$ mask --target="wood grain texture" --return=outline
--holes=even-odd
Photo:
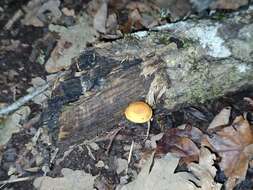
[[[124,118],[124,110],[129,103],[135,100],[139,100],[144,99],[148,89],[151,81],[145,80],[144,76],[140,76],[140,69],[138,65],[128,68],[127,70],[117,69],[109,75],[106,81],[107,84],[103,87],[104,89],[96,93],[90,95],[84,98],[69,110],[63,112],[60,117],[59,122],[59,126],[63,131],[71,133],[71,138],[67,138],[68,143],[74,142],[84,138],[89,139],[94,137],[102,132],[108,131],[110,129],[116,127],[118,121]]]

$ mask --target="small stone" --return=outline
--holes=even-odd
[[[98,168],[103,168],[105,165],[103,161],[101,160],[100,160],[94,165]]]
[[[116,171],[118,175],[119,174],[123,171],[128,167],[128,163],[127,160],[120,158],[119,157],[116,161],[116,165],[117,169]]]
[[[8,171],[8,176],[10,176],[16,173],[17,171],[15,167],[14,166],[10,166],[9,170]]]
[[[125,175],[125,176],[120,177],[120,184],[123,185],[127,184],[129,179],[129,176]]]
[[[94,142],[93,142],[89,144],[90,148],[92,148],[94,150],[99,150],[99,148],[100,148],[98,144]]]
[[[44,159],[43,158],[41,155],[36,155],[36,166],[40,166],[43,162]]]
[[[154,150],[157,146],[156,142],[162,138],[164,134],[165,133],[160,133],[151,137],[151,146]]]

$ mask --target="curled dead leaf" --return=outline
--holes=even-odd
[[[189,169],[190,169],[192,173],[184,172],[174,172],[179,162],[179,158],[174,155],[169,153],[162,158],[158,159],[154,159],[154,154],[151,155],[149,159],[143,167],[136,180],[118,189],[123,190],[138,190],[142,189],[149,190],[175,190],[173,189],[182,190],[218,190],[221,188],[221,184],[215,182],[214,177],[216,173],[216,169],[213,165],[215,159],[215,155],[210,152],[207,148],[202,147],[200,153],[200,159],[199,163],[193,163],[189,165]]]
[[[107,1],[103,1],[102,5],[101,6],[98,10],[94,17],[93,24],[94,28],[99,32],[104,33],[106,33],[106,24],[107,16],[108,8]]]
[[[229,124],[229,120],[231,112],[231,107],[226,107],[222,109],[219,114],[217,114],[209,125],[208,130],[213,129],[219,126],[229,125],[227,124]]]
[[[194,140],[196,143],[200,142],[203,134],[202,133],[199,129],[198,129],[194,127],[188,126],[184,129],[172,128],[167,130],[162,138],[162,139],[157,142],[157,146],[156,153],[159,154],[165,154],[169,152],[173,153],[178,156],[184,158],[184,162],[196,161],[198,160],[199,152],[200,154],[199,149],[195,143],[194,144]]]
[[[211,5],[211,8],[214,9],[228,9],[235,10],[243,6],[248,5],[249,1],[247,0],[239,0],[241,1],[235,0],[216,0],[218,1],[214,1]]]
[[[241,116],[237,116],[231,125],[211,132],[209,136],[205,135],[202,142],[202,145],[209,147],[221,157],[221,161],[219,165],[224,172],[228,179],[227,183],[231,188],[240,182],[245,179],[246,174],[250,157],[253,157],[253,130],[248,121]]]

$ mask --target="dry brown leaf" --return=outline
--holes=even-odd
[[[108,8],[107,9],[108,5],[106,0],[103,0],[101,7],[100,7],[94,17],[93,24],[94,28],[99,32],[104,33],[106,33],[106,24]]]
[[[175,190],[173,189],[182,190],[220,190],[221,184],[216,183],[213,178],[215,177],[216,169],[213,165],[215,155],[210,153],[209,149],[202,148],[201,152],[201,156],[199,164],[192,163],[189,167],[193,174],[185,172],[180,172],[174,173],[179,161],[179,158],[170,153],[164,157],[160,159],[155,159],[154,162],[152,156],[146,163],[139,174],[136,180],[122,187],[120,190],[138,190],[142,189],[149,190]]]
[[[0,145],[4,145],[8,142],[11,137],[13,133],[15,133],[19,132],[22,126],[20,123],[23,121],[25,121],[27,119],[31,112],[30,108],[27,106],[22,106],[16,111],[12,114],[10,115],[6,118],[0,120]]]
[[[194,161],[198,160],[199,152],[200,154],[199,149],[195,143],[194,144],[193,140],[196,142],[200,142],[203,134],[202,133],[199,129],[198,129],[194,127],[188,126],[184,129],[172,128],[167,130],[161,140],[158,141],[157,146],[157,153],[160,154],[165,154],[169,152],[173,153],[180,157],[185,158],[185,161]]]
[[[228,9],[235,10],[241,7],[242,6],[248,5],[249,1],[250,0],[217,0],[216,2],[215,0],[211,6],[212,9]]]
[[[253,132],[252,128],[247,120],[246,120],[241,116],[237,116],[232,125],[219,130],[213,131],[208,137],[207,135],[203,138],[202,145],[210,147],[216,153],[222,158],[219,164],[221,168],[224,172],[228,179],[228,184],[234,184],[229,187],[237,184],[245,178],[247,170],[250,156],[253,156],[253,145],[252,147],[253,139]]]
[[[67,68],[71,65],[72,58],[78,56],[82,50],[86,47],[87,43],[91,43],[95,41],[97,36],[98,36],[96,32],[93,27],[90,26],[90,19],[87,14],[83,14],[78,20],[78,21],[75,26],[66,27],[58,25],[54,25],[50,24],[49,26],[49,30],[53,32],[58,32],[61,37],[57,45],[53,51],[52,50],[51,56],[47,62],[46,61],[45,67],[46,71],[50,73],[54,73]]]
[[[67,168],[63,168],[62,171],[63,177],[52,178],[47,176],[41,177],[35,179],[33,184],[37,190],[47,190],[51,189],[58,190],[91,190],[93,189],[94,179],[97,177],[86,173],[84,171],[78,170],[73,171],[73,170]]]
[[[198,164],[194,163],[190,163],[188,166],[189,170],[194,173],[194,174],[200,181],[201,182],[197,185],[201,186],[201,189],[206,190],[217,190],[221,189],[221,184],[215,182],[214,179],[217,169],[212,165],[214,165],[214,161],[216,158],[216,156],[210,152],[207,148],[203,147],[200,150],[199,162]]]
[[[69,16],[75,17],[75,10],[73,9],[69,9],[65,7],[61,9],[63,10],[62,11],[64,15]]]
[[[208,130],[213,129],[219,126],[229,125],[227,124],[229,124],[229,120],[231,112],[231,107],[226,107],[222,109],[219,114],[217,114],[209,125]]]
[[[110,32],[117,32],[115,31],[117,28],[117,24],[118,26],[117,19],[117,15],[114,13],[109,15],[106,23],[106,27],[109,33]]]
[[[142,19],[140,14],[138,10],[136,9],[132,11],[129,13],[129,22],[131,22],[133,27],[135,27],[136,30],[137,28],[137,30],[142,28],[141,19]]]
[[[159,7],[165,9],[169,13],[170,17],[169,17],[171,21],[176,21],[183,18],[184,17],[188,15],[191,11],[191,4],[189,0],[154,0],[155,4]]]
[[[46,12],[50,12],[52,15],[52,21],[55,21],[61,17],[61,11],[59,10],[60,2],[59,0],[32,0],[24,7],[22,8],[25,10],[26,14],[25,18],[21,22],[25,25],[32,25],[36,27],[40,27],[44,26],[43,19],[46,16],[42,15]]]
[[[149,7],[147,1],[146,3],[134,1],[130,2],[126,7],[127,9],[132,10],[138,9],[138,11],[143,12],[151,12],[152,10],[150,6]]]

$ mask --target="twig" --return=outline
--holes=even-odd
[[[132,156],[134,145],[134,141],[132,141],[129,154],[128,159],[128,164],[126,170],[126,175],[128,172],[129,164],[130,164]]]
[[[88,155],[94,160],[96,160],[96,159],[91,150],[88,144],[86,145],[85,145],[88,151]]]
[[[108,146],[107,145],[107,149],[106,154],[108,155],[110,151],[110,149],[112,145],[113,141],[119,132],[122,128],[121,126],[120,128],[116,129],[113,133],[110,138],[110,142]]]
[[[33,176],[28,176],[30,177],[25,177],[13,179],[11,179],[0,181],[0,185],[13,183],[27,181],[27,180],[31,180],[35,177]]]
[[[1,109],[0,110],[0,116],[7,115],[11,112],[15,111],[16,110],[23,105],[32,99],[36,96],[40,94],[50,87],[50,83],[48,83],[38,88],[30,94],[26,95],[27,96],[22,97],[15,102],[8,106]]]
[[[59,148],[56,148],[52,155],[50,161],[50,163],[51,165],[54,161],[59,151]]]
[[[22,10],[19,9],[19,10],[15,12],[15,13],[9,21],[5,24],[4,29],[7,30],[11,29],[11,28],[16,21],[22,16],[23,16],[24,12],[23,14]]]
[[[7,115],[12,112],[16,110],[23,105],[34,98],[35,97],[42,93],[50,87],[54,81],[50,81],[45,84],[37,88],[31,93],[22,97],[15,102],[10,105],[7,106],[1,109],[0,110],[0,117],[6,115]],[[63,76],[66,73],[64,72],[61,73],[60,72],[56,78],[56,80]]]

